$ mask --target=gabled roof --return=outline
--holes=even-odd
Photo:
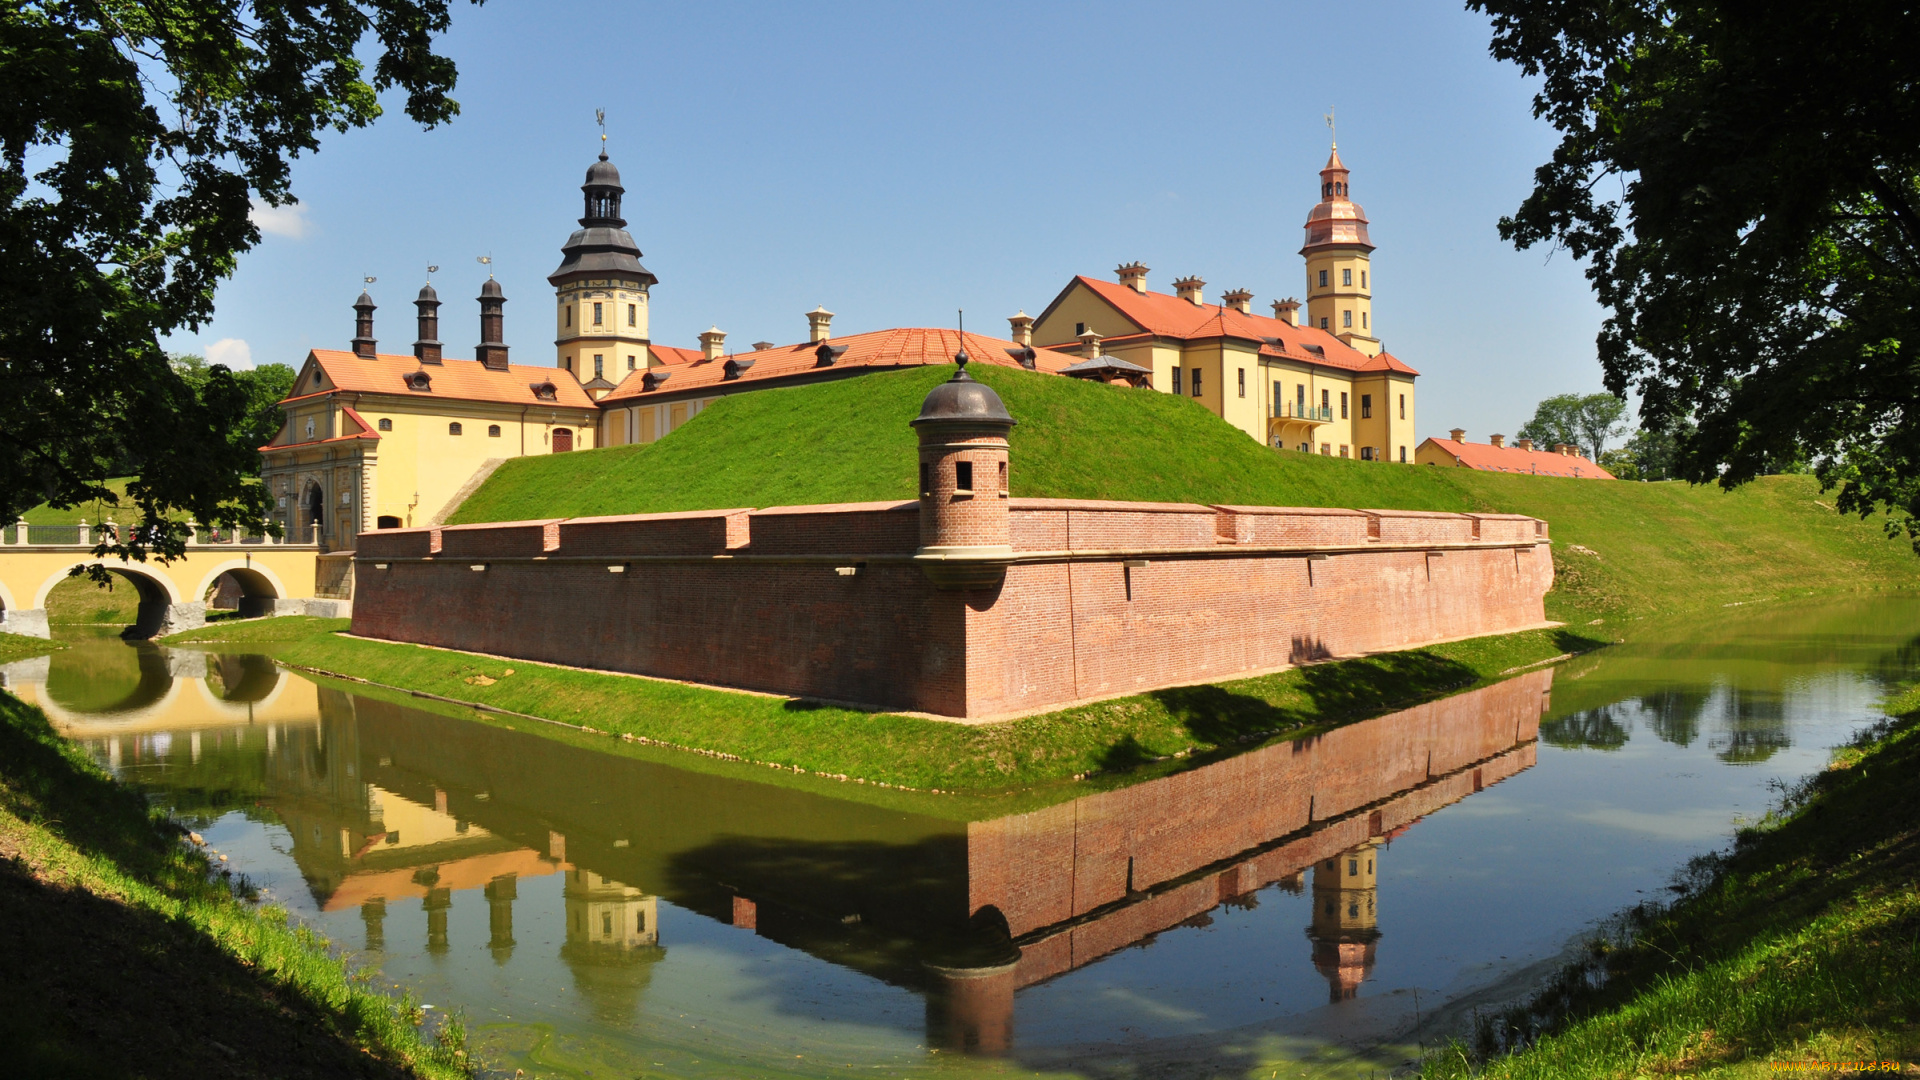
[[[1594,479],[1616,479],[1611,473],[1593,462],[1576,454],[1564,455],[1547,450],[1525,450],[1517,446],[1496,446],[1446,439],[1430,438],[1421,443],[1421,449],[1429,445],[1449,455],[1461,466],[1477,470]]]
[[[1203,340],[1227,337],[1258,343],[1262,355],[1357,372],[1389,371],[1416,376],[1419,372],[1386,352],[1372,358],[1350,347],[1332,334],[1314,327],[1292,325],[1276,318],[1248,313],[1216,304],[1196,304],[1172,295],[1150,291],[1141,293],[1126,285],[1080,275],[1067,288],[1082,284],[1133,324],[1145,335],[1180,340]],[[1120,345],[1136,335],[1121,335],[1103,339],[1103,345]]]
[[[547,405],[591,409],[597,406],[572,375],[556,367],[512,364],[505,371],[489,369],[477,361],[448,359],[439,365],[423,365],[412,355],[379,354],[371,360],[347,351],[314,349],[308,359],[325,373],[330,385],[317,392],[348,391],[432,400],[474,401],[515,405]],[[417,391],[409,389],[404,377],[422,369],[429,375],[429,390]],[[533,387],[550,382],[556,390],[551,401],[538,398]]]
[[[1117,371],[1132,375],[1151,375],[1150,369],[1113,355],[1103,354],[1096,357],[1081,360],[1061,370],[1061,374],[1072,376],[1107,371]]]
[[[701,349],[686,349],[649,343],[648,349],[659,363],[666,364],[687,363],[701,359],[704,355]]]
[[[373,424],[369,423],[354,408],[342,406],[343,428],[352,427],[357,428],[331,437],[316,439],[298,443],[273,443],[256,448],[261,451],[278,450],[360,439],[377,441],[381,439]],[[280,434],[290,434],[284,422]]]
[[[1011,341],[945,329],[901,328],[837,337],[823,343],[803,343],[728,355],[709,361],[696,351],[690,360],[627,374],[621,385],[598,404],[608,408],[647,400],[678,396],[690,390],[710,391],[727,385],[751,386],[777,380],[804,381],[808,376],[827,375],[852,369],[881,369],[950,364],[963,343],[972,362],[1003,367],[1019,367],[1005,350],[1019,348]],[[1053,349],[1034,349],[1036,370],[1057,373],[1079,359]],[[821,365],[819,353],[822,344],[836,351],[830,364]]]

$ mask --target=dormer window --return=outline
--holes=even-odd
[[[817,366],[830,366],[847,351],[848,345],[832,345],[822,342],[815,351]]]
[[[550,380],[528,385],[536,398],[542,401],[554,401],[557,397],[557,386]]]
[[[423,370],[417,370],[404,376],[404,381],[409,390],[417,392],[430,392],[431,376]]]
[[[671,372],[649,370],[643,376],[643,391],[651,391],[656,389],[671,376]]]

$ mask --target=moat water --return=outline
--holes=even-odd
[[[1130,785],[1092,783],[988,801],[887,792],[419,708],[311,681],[257,656],[134,645],[76,629],[70,650],[0,668],[8,689],[37,704],[106,766],[203,834],[261,893],[439,1013],[458,1012],[491,1075],[552,1077],[896,1075],[1239,1076],[1280,1055],[1350,1072],[1402,1069],[1411,1051],[1524,994],[1605,918],[1665,891],[1690,858],[1718,847],[1877,718],[1885,691],[1920,665],[1920,599],[1876,598],[1726,609],[1711,620],[1632,630],[1632,642],[1429,706]]]

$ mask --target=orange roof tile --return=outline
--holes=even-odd
[[[1259,350],[1264,355],[1352,371],[1392,371],[1417,376],[1417,371],[1386,352],[1372,358],[1350,347],[1329,332],[1313,327],[1292,325],[1276,318],[1241,312],[1236,309],[1212,304],[1197,305],[1176,296],[1155,292],[1140,293],[1128,286],[1081,275],[1075,278],[1149,335],[1186,340],[1231,337],[1262,343]],[[1131,334],[1102,340],[1123,343]],[[1282,344],[1273,346],[1269,339],[1278,339]],[[1318,347],[1319,353],[1312,352],[1307,346]]]
[[[655,344],[650,344],[648,348],[655,358],[662,364],[686,363],[702,359],[704,354],[701,349],[686,349]]]
[[[423,365],[412,355],[380,354],[369,360],[348,351],[314,349],[309,355],[324,371],[336,391],[524,405],[555,404],[570,408],[595,409],[595,403],[570,373],[555,367],[512,364],[505,371],[489,370],[478,361],[449,359],[438,365]],[[423,367],[430,377],[429,391],[410,391],[403,377]],[[557,390],[551,403],[538,398],[531,387],[550,381]]]
[[[1496,446],[1429,437],[1421,446],[1431,444],[1437,449],[1453,457],[1462,466],[1476,470],[1595,479],[1616,479],[1613,475],[1602,467],[1579,455],[1564,455],[1547,450],[1525,450],[1517,446]]]
[[[817,343],[803,343],[729,355],[710,361],[695,351],[693,359],[628,374],[618,387],[599,402],[604,407],[680,396],[690,391],[709,391],[727,385],[747,386],[782,379],[801,380],[810,375],[864,368],[878,369],[949,364],[963,343],[972,362],[1005,367],[1021,367],[1005,350],[1019,348],[1012,341],[946,329],[900,328],[831,338],[826,344],[842,351],[829,367],[819,365]],[[1055,374],[1080,358],[1050,349],[1035,348],[1036,370]],[[735,365],[736,377],[727,378],[729,361]],[[646,389],[650,374],[655,388]]]

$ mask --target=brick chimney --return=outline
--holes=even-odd
[[[1204,304],[1203,292],[1206,282],[1197,276],[1190,276],[1173,282],[1178,297],[1196,305]]]
[[[827,340],[830,336],[830,323],[835,314],[818,305],[813,311],[806,313],[809,324],[809,343],[817,344]]]
[[[1250,314],[1253,295],[1250,291],[1240,288],[1223,294],[1222,305],[1235,310],[1244,314]]]
[[[711,361],[718,359],[724,355],[724,343],[726,336],[726,332],[718,331],[717,326],[699,335],[703,355],[706,360]]]
[[[1148,267],[1137,261],[1118,266],[1116,273],[1121,284],[1143,294],[1147,291],[1147,276],[1150,271]]]
[[[1457,443],[1465,443],[1466,430],[1457,428],[1451,429],[1449,433],[1451,440]]]
[[[356,315],[356,335],[352,340],[352,350],[357,356],[368,359],[377,358],[376,342],[373,336],[373,313],[377,307],[364,289],[353,305]]]
[[[1521,438],[1516,440],[1516,446],[1520,449],[1527,452],[1532,452],[1534,448],[1532,439]]]
[[[417,309],[418,340],[414,343],[414,354],[422,365],[430,364],[439,365],[442,361],[442,344],[437,337],[437,310],[440,305],[436,292],[429,283],[422,288],[415,302]]]
[[[1556,443],[1554,447],[1554,452],[1562,456],[1571,456],[1572,452],[1572,448],[1569,444],[1561,443]]]
[[[1290,325],[1298,326],[1298,311],[1300,307],[1300,302],[1292,298],[1273,301],[1272,308],[1275,318]]]
[[[1035,320],[1021,311],[1015,316],[1009,318],[1011,340],[1017,344],[1026,347],[1032,347],[1032,329]]]
[[[1496,448],[1504,448],[1505,436],[1501,434],[1494,434],[1489,437],[1490,445]]]
[[[505,299],[499,282],[490,276],[483,286],[478,301],[480,306],[481,342],[476,349],[476,358],[489,370],[508,371],[508,348],[503,339],[503,307]]]

